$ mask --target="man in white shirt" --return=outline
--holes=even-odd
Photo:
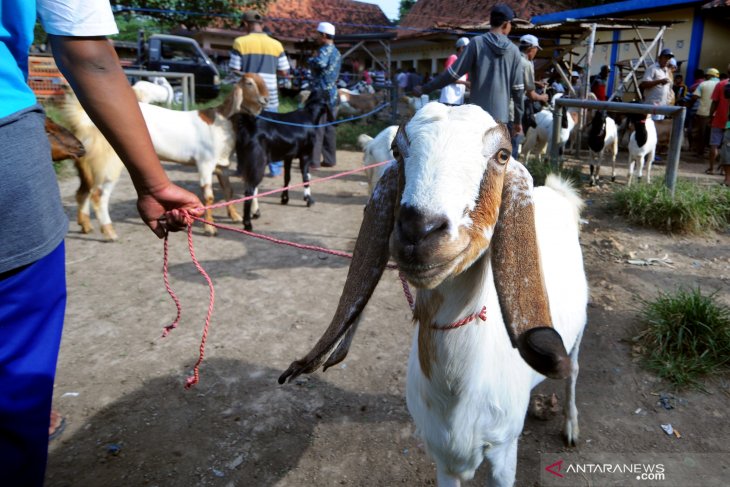
[[[669,97],[671,90],[671,80],[669,76],[668,64],[670,59],[675,56],[670,49],[666,48],[661,51],[657,62],[648,68],[645,73],[639,86],[640,90],[642,90],[645,104],[649,104],[659,106],[664,106],[668,105]],[[653,120],[660,120],[664,119],[664,115],[652,115]]]
[[[439,102],[449,105],[459,105],[463,104],[467,85],[468,83],[466,74],[453,83],[446,86],[441,90]],[[458,57],[464,49],[469,43],[469,39],[465,37],[460,37],[456,43],[456,53],[449,56],[446,61],[445,68],[448,69],[458,58]]]
[[[695,122],[698,133],[695,150],[699,156],[703,156],[708,140],[711,115],[712,94],[716,85],[719,83],[719,71],[715,68],[708,68],[705,73],[707,79],[698,85],[698,86],[692,94],[691,103],[699,99],[699,105],[695,117]]]

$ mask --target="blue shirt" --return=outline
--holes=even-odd
[[[324,91],[329,97],[330,106],[334,107],[337,102],[337,89],[336,84],[339,74],[341,63],[341,55],[334,45],[330,44],[324,44],[319,50],[317,55],[308,59],[308,63],[312,72],[312,90]]]
[[[27,83],[28,69],[28,52],[33,39],[33,30],[36,18],[36,2],[29,0],[2,0],[2,8],[0,8],[0,118],[4,117],[35,104],[36,100],[35,96]]]

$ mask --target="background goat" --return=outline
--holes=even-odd
[[[204,205],[208,206],[214,203],[214,195],[212,187],[212,177],[215,172],[224,190],[225,199],[229,201],[234,197],[227,171],[235,144],[235,136],[233,126],[229,118],[236,113],[246,113],[257,116],[268,103],[268,91],[262,78],[257,74],[245,73],[223,103],[215,108],[187,111],[177,111],[143,103],[140,106],[152,139],[156,152],[160,159],[183,164],[195,164],[198,170]],[[232,204],[227,207],[229,217],[234,221],[241,222],[241,217]],[[206,224],[204,230],[207,235],[216,235],[216,228]],[[205,219],[209,222],[213,222],[213,210],[206,210]]]
[[[537,126],[529,128],[526,133],[525,140],[521,152],[521,158],[526,164],[531,153],[536,153],[540,161],[542,161],[544,154],[551,150],[553,135],[553,112],[546,110],[542,110],[535,115]],[[578,117],[578,111],[568,111],[561,121],[561,128],[559,136],[559,148],[564,148],[569,139]]]
[[[85,154],[77,159],[76,165],[80,181],[80,185],[76,193],[77,208],[77,221],[81,228],[82,233],[89,233],[94,230],[90,220],[90,207],[93,206],[95,214],[101,225],[101,231],[104,238],[109,241],[117,240],[118,236],[112,224],[109,212],[109,203],[112,192],[117,183],[123,168],[122,162],[114,150],[83,109],[77,98],[70,92],[66,97],[62,111],[64,117],[74,134],[81,142],[85,150]]]
[[[382,102],[382,95],[379,93],[358,93],[345,89],[338,89],[338,95],[340,102],[338,109],[338,115],[344,115],[346,116],[364,114],[370,112],[379,106]]]
[[[47,117],[45,118],[45,129],[51,148],[51,157],[54,162],[70,159],[74,160],[78,170],[78,161],[85,153],[85,149],[82,143],[74,136],[72,132]]]
[[[397,131],[398,126],[394,125],[382,130],[374,139],[366,134],[361,134],[358,138],[358,143],[364,153],[363,158],[363,166],[368,166],[372,164],[394,159],[391,147]],[[389,165],[382,165],[377,167],[368,169],[365,172],[368,183],[370,195],[378,182]]]
[[[409,361],[406,387],[408,408],[436,465],[439,485],[459,485],[459,481],[470,478],[485,457],[491,465],[491,483],[500,487],[514,484],[518,442],[529,401],[530,390],[547,375],[557,378],[568,376],[564,434],[568,444],[575,444],[579,435],[575,402],[578,349],[586,318],[588,292],[579,240],[579,212],[583,202],[568,184],[552,175],[545,186],[533,190],[531,178],[525,167],[510,157],[511,145],[507,130],[476,105],[450,107],[430,102],[396,136],[394,150],[398,163],[385,172],[368,203],[345,286],[332,322],[308,356],[292,363],[279,379],[279,383],[316,369],[324,362],[325,369],[345,359],[359,318],[391,255],[409,282],[418,288],[414,311],[415,330]],[[479,313],[486,321],[463,325],[465,319]],[[573,350],[568,359],[564,346]]]
[[[630,137],[628,147],[629,151],[628,168],[628,185],[631,185],[635,166],[638,161],[639,165],[638,178],[641,182],[645,161],[647,164],[647,182],[650,183],[650,176],[652,164],[654,160],[657,143],[657,134],[654,123],[651,116],[644,114],[629,114],[629,123],[633,125],[634,130]]]
[[[288,123],[298,124],[299,126],[286,125],[243,114],[233,117],[236,134],[235,146],[238,163],[238,172],[244,180],[244,193],[246,197],[254,195],[264,176],[266,164],[271,161],[284,160],[284,186],[288,186],[291,179],[291,166],[294,158],[298,158],[303,182],[308,183],[310,179],[309,170],[312,160],[317,128],[311,126],[323,124],[332,117],[330,106],[318,91],[314,91],[307,99],[304,108],[288,113],[263,112],[267,118]],[[245,200],[243,221],[245,230],[252,230],[251,200]],[[308,207],[315,203],[307,183],[304,190],[304,199]],[[281,204],[287,204],[289,200],[288,190],[281,193]],[[254,213],[253,218],[260,216]]]
[[[604,110],[596,110],[591,121],[588,137],[588,144],[590,152],[591,161],[590,168],[590,184],[595,185],[598,181],[600,177],[600,169],[604,156],[606,152],[610,153],[612,160],[612,167],[611,180],[615,182],[615,166],[618,149],[618,135],[616,123]]]
[[[133,85],[132,88],[139,102],[148,103],[158,103],[163,104],[168,108],[171,106],[174,96],[173,88],[165,77],[153,77],[148,81],[140,80]]]

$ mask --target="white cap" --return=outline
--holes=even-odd
[[[318,24],[317,31],[321,33],[333,36],[335,35],[335,26],[332,24],[328,22],[322,22]]]
[[[539,43],[537,37],[533,35],[529,34],[524,34],[520,39],[520,44],[524,46],[537,47],[538,49],[542,49],[539,45]]]
[[[576,71],[572,71],[571,76],[574,77],[578,77],[580,76],[578,72]]]
[[[456,42],[456,48],[459,48],[467,46],[469,43],[469,39],[466,37],[460,37]]]

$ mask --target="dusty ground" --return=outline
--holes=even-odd
[[[67,239],[69,298],[54,404],[67,418],[68,428],[51,446],[47,486],[229,486],[432,485],[435,470],[415,433],[404,402],[404,377],[412,324],[396,274],[388,270],[375,293],[346,362],[335,368],[281,387],[275,380],[291,361],[302,356],[317,339],[332,315],[349,265],[345,259],[277,246],[229,232],[207,239],[197,225],[194,242],[198,258],[215,282],[216,302],[200,384],[191,391],[182,387],[196,359],[209,292],[191,263],[183,233],[171,238],[170,279],[183,304],[182,325],[164,340],[160,330],[174,318],[175,310],[162,281],[162,244],[137,220],[131,183],[125,176],[112,197],[112,215],[121,241],[104,244],[99,234],[81,235],[74,221],[76,178],[61,180],[62,193],[72,225]],[[607,188],[583,192],[588,204],[582,238],[587,272],[592,291],[588,327],[583,343],[577,396],[581,425],[580,454],[586,458],[603,453],[631,452],[684,453],[726,453],[695,485],[727,485],[729,381],[717,380],[707,384],[708,393],[681,390],[672,397],[673,410],[658,406],[659,394],[672,392],[669,387],[636,365],[628,340],[634,333],[636,300],[686,284],[719,291],[727,303],[730,293],[730,234],[690,238],[672,237],[630,226],[606,211]],[[264,200],[254,229],[273,236],[337,249],[352,250],[367,190],[363,175],[313,186],[316,205],[308,210],[296,190],[288,207],[282,207],[274,196]],[[520,444],[517,486],[541,485],[539,452],[564,452],[560,437],[561,415],[542,420],[528,417]],[[194,189],[196,176],[193,168],[166,165],[174,181]],[[667,257],[673,265],[638,266],[627,263],[624,254],[638,258]],[[361,156],[356,152],[339,152],[339,170],[358,166]],[[564,397],[562,384],[548,380],[534,392]],[[683,438],[666,435],[659,426],[671,422]],[[701,173],[704,164],[683,164],[684,172]],[[485,471],[482,467],[471,485],[484,485]],[[315,171],[315,177],[335,173],[335,169]],[[281,183],[267,179],[264,190]],[[218,211],[222,223],[231,223]]]

